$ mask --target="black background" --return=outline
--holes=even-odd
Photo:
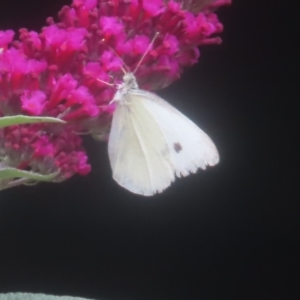
[[[182,79],[159,93],[194,121],[213,138],[220,152],[221,161],[218,166],[180,180],[162,194],[151,198],[138,197],[124,190],[112,180],[108,160],[106,143],[98,143],[89,139],[85,140],[93,170],[87,177],[77,176],[61,184],[42,184],[32,187],[21,187],[0,192],[0,292],[36,292],[106,299],[300,299],[299,268],[296,261],[299,256],[299,197],[295,192],[299,177],[296,166],[299,162],[297,124],[299,118],[297,112],[298,92],[296,44],[299,19],[296,7],[297,1],[263,0],[242,1],[234,0],[233,5],[219,10],[220,19],[225,27],[222,37],[224,41],[221,46],[202,47],[200,63],[183,73]],[[55,0],[49,2],[29,0],[0,0],[0,29],[25,27],[37,30],[44,25],[47,16],[55,16],[61,6],[71,1]]]

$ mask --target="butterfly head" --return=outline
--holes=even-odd
[[[133,73],[126,73],[123,77],[123,87],[129,90],[132,89],[138,89],[138,85],[135,77]]]

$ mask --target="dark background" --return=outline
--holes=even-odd
[[[223,45],[202,47],[200,63],[185,72],[180,80],[159,93],[195,122],[213,138],[220,152],[221,160],[219,165],[204,172],[179,180],[162,194],[151,198],[144,198],[131,194],[117,185],[112,179],[107,153],[107,145],[87,139],[86,144],[93,170],[87,177],[75,177],[61,184],[42,184],[32,187],[21,187],[1,192],[0,198],[0,292],[24,291],[77,296],[99,299],[275,299],[293,300],[300,299],[299,268],[296,261],[299,256],[299,197],[295,192],[299,177],[296,166],[299,161],[296,127],[298,121],[297,104],[299,100],[296,46],[298,17],[295,1],[256,0],[248,1],[234,0],[233,5],[219,10],[220,19],[224,25]],[[43,25],[47,16],[55,16],[62,5],[71,3],[66,0],[44,1],[0,0],[0,29],[25,27],[37,30]]]

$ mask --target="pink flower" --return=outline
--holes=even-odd
[[[4,31],[0,31],[0,49],[6,49],[8,44],[10,44],[12,41],[14,34],[15,33],[11,30],[8,30]]]
[[[151,1],[143,1],[142,6],[146,14],[148,14],[150,16],[155,16],[161,13],[164,8],[162,5],[162,0],[153,0]]]
[[[73,129],[69,127],[62,129],[60,124],[44,124],[38,124],[6,127],[0,131],[0,148],[6,152],[9,158],[11,167],[22,169],[29,169],[45,174],[60,171],[59,176],[54,180],[59,181],[64,180],[77,173],[85,176],[90,171],[90,166],[87,162],[87,156],[81,145],[81,138],[73,133]]]
[[[36,91],[31,92],[27,90],[25,90],[23,94],[20,98],[21,100],[22,106],[23,111],[36,116],[41,115],[42,111],[43,112],[45,100],[46,100],[46,96],[44,92],[36,90]]]
[[[99,20],[99,29],[100,27],[102,31],[105,39],[108,39],[112,37],[116,37],[124,31],[124,27],[123,23],[119,21],[117,17],[113,17],[102,16]]]
[[[48,25],[43,28],[40,33],[24,29],[20,29],[20,39],[12,42],[14,34],[12,30],[0,31],[0,115],[25,114],[39,116],[54,116],[68,121],[68,125],[40,124],[14,126],[0,130],[0,149],[4,156],[9,157],[11,165],[34,170],[38,170],[44,174],[55,171],[60,171],[60,180],[68,178],[77,173],[85,176],[90,170],[90,166],[87,162],[87,156],[81,145],[82,141],[76,132],[90,131],[93,136],[106,138],[115,106],[110,103],[116,91],[114,82],[122,82],[123,70],[134,71],[138,65],[135,75],[141,88],[152,90],[161,89],[179,78],[185,67],[195,64],[200,56],[198,46],[208,44],[218,44],[222,41],[217,35],[224,29],[214,12],[217,7],[230,4],[231,0],[133,0],[129,1],[85,0],[73,0],[71,7],[65,5],[59,13],[59,23],[54,22],[53,18],[48,18]],[[157,36],[152,45],[153,37]]]

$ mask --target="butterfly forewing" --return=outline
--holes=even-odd
[[[219,154],[212,140],[196,125],[192,121],[186,117],[170,104],[154,94],[142,90],[138,90],[132,94],[131,97],[144,104],[143,105],[155,120],[163,135],[169,151],[173,169],[177,176],[184,176],[196,172],[198,168],[206,169],[207,164],[208,165],[212,166],[219,162]]]

